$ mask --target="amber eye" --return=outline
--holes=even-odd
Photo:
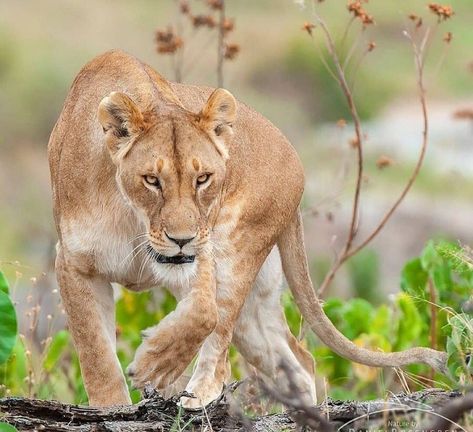
[[[152,186],[159,188],[160,188],[160,183],[158,178],[154,176],[146,175],[144,178],[145,182]]]
[[[197,177],[196,183],[197,181],[197,185],[201,185],[205,183],[209,180],[210,176],[210,174],[204,174]]]

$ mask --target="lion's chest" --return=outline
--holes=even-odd
[[[111,282],[115,282],[125,285],[148,284],[153,277],[146,263],[147,256],[143,247],[146,242],[145,238],[139,234],[144,232],[135,221],[134,227],[124,218],[120,224],[113,223],[103,220],[91,218],[83,218],[79,220],[64,223],[62,241],[68,252],[76,259],[83,257],[88,257],[94,272],[104,277]]]

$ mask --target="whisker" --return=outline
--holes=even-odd
[[[138,279],[139,283],[141,283],[144,272],[144,270],[147,265],[153,258],[153,257],[150,253],[146,253],[146,256],[142,262],[139,273]],[[153,272],[152,272],[153,274],[155,273]]]
[[[143,232],[145,233],[141,233],[136,236],[129,241],[128,240],[128,244],[129,244],[137,240],[146,236],[148,236],[148,232]]]
[[[129,257],[134,254],[135,251],[148,242],[148,240],[146,239],[135,247],[136,248],[133,248],[131,252],[121,261],[120,266],[124,264]],[[131,265],[132,262],[136,255],[134,255],[128,264],[128,266]]]

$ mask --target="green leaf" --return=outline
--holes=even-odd
[[[427,298],[427,292],[426,288],[428,277],[428,273],[424,269],[420,258],[416,258],[408,262],[404,267],[402,271],[401,278],[401,290],[409,294],[414,297]]]
[[[439,292],[443,293],[447,292],[451,292],[453,288],[453,284],[451,270],[449,264],[443,264],[443,265],[435,267],[432,272],[432,277],[435,287]]]
[[[354,296],[368,300],[371,303],[378,303],[381,299],[380,290],[378,289],[379,283],[379,259],[377,254],[372,250],[364,250],[354,256],[348,261],[347,266],[348,269]]]
[[[438,253],[436,249],[433,241],[429,241],[422,252],[421,257],[420,256],[422,266],[427,272],[431,272],[434,268],[443,264],[443,259]]]
[[[0,290],[0,364],[4,363],[9,357],[15,344],[17,335],[17,322],[15,309],[8,295],[4,292]]]
[[[18,337],[16,343],[10,356],[6,362],[0,366],[0,382],[11,390],[12,394],[24,394],[25,392],[24,386],[25,382],[25,379],[28,375],[27,359],[26,358],[25,349],[22,341]]]
[[[55,366],[59,360],[64,351],[70,344],[70,335],[68,331],[62,330],[57,333],[53,338],[50,344],[46,355],[43,363],[43,367],[46,371],[50,372]]]
[[[324,302],[323,307],[325,313],[332,323],[342,332],[344,332],[342,328],[345,324],[342,317],[342,311],[344,303],[341,299],[335,297],[329,298]]]
[[[390,336],[390,332],[392,321],[392,315],[391,311],[388,306],[383,304],[384,305],[379,306],[375,312],[373,316],[369,334],[377,334],[382,335],[387,338]]]
[[[473,259],[458,245],[446,242],[439,242],[436,246],[437,251],[450,266],[455,272],[465,279],[469,281],[473,281]]]
[[[397,304],[400,310],[401,314],[398,322],[397,339],[394,351],[401,350],[414,345],[422,332],[422,328],[423,320],[412,298],[408,294],[400,293],[397,297]]]
[[[0,422],[0,432],[18,432],[16,428],[11,425],[7,423]]]
[[[9,294],[9,285],[7,280],[5,276],[1,270],[0,273],[0,291],[3,291],[4,293]]]
[[[466,314],[459,314],[449,317],[447,326],[451,333],[447,338],[446,348],[448,355],[448,360],[447,365],[453,379],[461,380],[461,376],[467,376],[471,375],[470,366],[466,360],[467,354],[472,352],[473,346],[473,318],[472,318]]]
[[[362,333],[369,333],[370,327],[371,327],[374,310],[373,306],[367,301],[359,298],[355,298],[345,303],[343,309],[343,318],[346,325],[342,327],[342,331],[349,339],[353,339]]]

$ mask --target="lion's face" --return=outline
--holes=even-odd
[[[99,110],[99,119],[106,134],[106,138],[112,158],[117,166],[116,180],[122,193],[147,227],[145,246],[150,257],[158,264],[173,265],[193,263],[195,258],[208,242],[210,233],[209,216],[218,204],[225,176],[228,143],[232,133],[231,128],[235,113],[235,101],[229,93],[223,90],[217,90],[211,96],[200,114],[191,113],[179,108],[163,116],[142,114],[130,98],[120,93],[113,93],[102,101]]]
[[[150,246],[160,255],[156,256],[158,262],[185,263],[194,257],[207,241],[209,234],[208,217],[219,196],[225,176],[225,162],[207,135],[192,123],[192,119],[182,118],[169,118],[158,122],[140,142],[135,143],[126,156],[122,159],[117,180],[121,183],[121,188],[132,204],[141,214],[148,227]]]

